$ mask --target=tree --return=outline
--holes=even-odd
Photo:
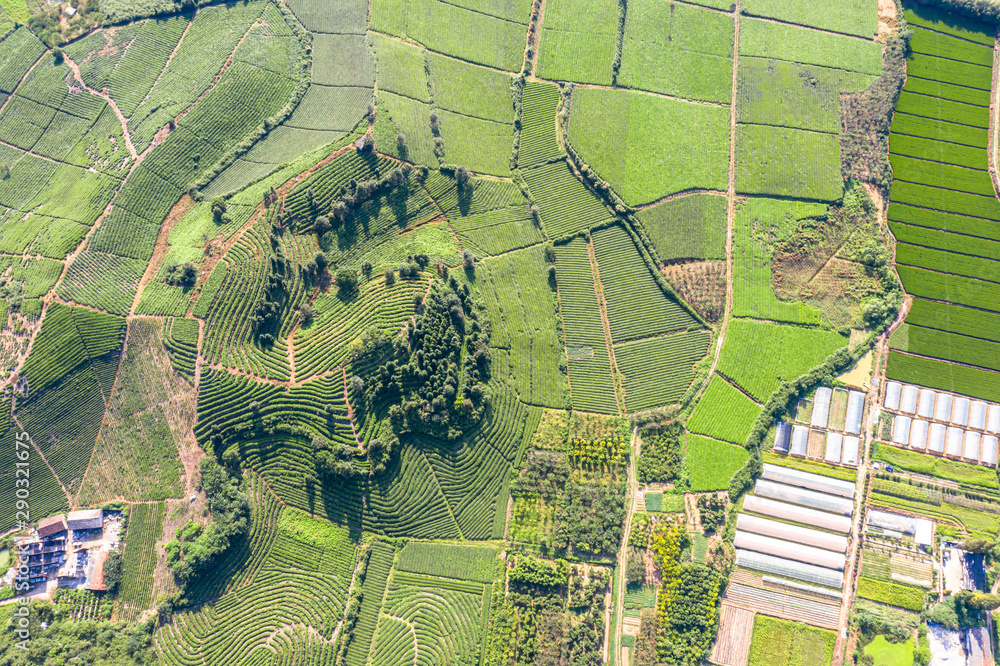
[[[104,584],[108,591],[112,592],[116,591],[121,581],[122,567],[122,552],[115,550],[110,552],[104,564],[103,570]]]
[[[222,221],[223,217],[227,212],[227,206],[226,202],[223,198],[219,197],[212,201],[211,206],[214,221],[218,223]]]
[[[392,286],[395,281],[395,274],[392,268],[386,268],[384,272],[384,277],[386,286]]]
[[[314,316],[314,312],[312,308],[309,304],[304,304],[299,307],[299,316],[300,322],[304,324],[312,321]]]
[[[397,135],[396,140],[397,148],[401,154],[405,154],[406,150],[406,134],[401,132]]]
[[[10,171],[9,167],[5,164],[0,164],[0,182],[9,178]]]
[[[181,265],[176,264],[167,267],[165,274],[165,283],[171,285],[188,287],[194,285],[197,279],[197,266],[191,262],[186,262]]]
[[[363,145],[363,151],[370,152],[374,149],[375,145],[375,141],[374,137],[370,134],[366,134],[364,137],[362,147]]]
[[[358,283],[358,277],[356,271],[348,268],[341,268],[336,275],[336,283],[339,289],[342,293],[347,294],[354,292]]]
[[[329,217],[325,216],[318,216],[315,221],[314,228],[317,234],[321,236],[327,232],[331,230],[332,226]]]
[[[359,393],[364,390],[365,384],[364,380],[360,376],[354,375],[350,380],[350,384],[351,388],[355,393]]]
[[[466,248],[463,252],[463,259],[464,265],[468,268],[474,267],[475,262],[476,258],[473,252]]]
[[[464,188],[469,182],[471,178],[471,174],[468,168],[464,165],[458,167],[455,172],[456,180],[460,188]]]
[[[629,555],[626,567],[626,579],[629,584],[644,584],[646,579],[645,570],[645,564],[643,554],[644,550],[634,549]]]

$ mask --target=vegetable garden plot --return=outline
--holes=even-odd
[[[988,142],[988,132],[980,128],[948,122],[944,119],[935,119],[899,113],[894,113],[890,137],[899,134],[921,137],[933,140],[972,147],[984,151]]]
[[[462,217],[458,216],[450,219],[450,226],[462,241],[463,246],[472,249],[477,256],[499,255],[518,249],[538,244],[544,240],[540,227],[531,214],[526,202],[522,205],[506,207]]]
[[[985,24],[970,18],[955,13],[929,6],[920,6],[918,12],[911,8],[904,9],[904,13],[907,23],[923,28],[958,37],[964,40],[992,47],[995,41],[993,36]]]
[[[873,41],[869,42],[846,36],[803,29],[797,26],[750,18],[741,20],[740,55],[772,58],[858,72],[878,77],[882,70],[881,44]]]
[[[687,438],[686,465],[691,477],[691,491],[695,492],[719,490],[728,488],[731,477],[745,464],[749,457],[747,451],[740,445],[729,444],[691,434]]]
[[[783,240],[793,234],[801,220],[826,215],[827,206],[819,204],[760,198],[752,198],[743,203],[736,211],[734,227],[733,315],[739,317],[748,317],[804,324],[819,324],[822,320],[822,313],[818,308],[800,303],[781,302],[775,294],[771,285],[771,239]]]
[[[474,172],[504,177],[510,176],[510,159],[514,136],[513,124],[501,123],[467,116],[446,111],[440,111],[441,132],[445,142],[445,162],[465,165]]]
[[[68,508],[66,495],[44,460],[33,447],[28,447],[28,461],[31,471],[31,516],[48,516]],[[8,464],[0,473],[0,507],[4,512],[0,518],[0,529],[8,530],[17,526],[16,504],[17,500],[16,467]],[[8,421],[6,432],[0,435],[0,452],[8,456],[8,460],[13,460],[17,452],[24,450],[24,445],[15,439],[15,430],[9,428]],[[3,406],[5,412],[9,413],[10,405],[9,401],[4,401]]]
[[[57,259],[64,259],[66,255],[77,247],[90,227],[68,220],[57,219],[35,214],[29,214],[17,219],[7,219],[0,227],[0,251],[14,255],[23,254],[26,248],[31,248],[30,252]]]
[[[990,67],[919,53],[914,53],[907,57],[907,75],[923,79],[938,80],[954,83],[981,90],[990,90],[992,78]]]
[[[679,401],[684,395],[694,378],[693,365],[705,356],[711,336],[708,331],[693,331],[643,339],[616,345],[615,354],[619,371],[624,375],[625,405],[630,413]]]
[[[813,27],[822,30],[867,38],[873,37],[877,30],[877,15],[874,9],[874,3],[869,0],[836,0],[822,6],[815,5],[805,6],[792,0],[749,0],[740,10],[746,14],[774,19],[783,22]]]
[[[921,94],[912,93],[904,89],[899,96],[896,107],[897,112],[934,119],[942,119],[951,122],[972,127],[989,128],[989,109],[985,107],[942,99]]]
[[[894,334],[892,348],[922,356],[944,359],[992,370],[1000,370],[1000,343],[918,326],[903,324],[907,326],[905,339],[900,340]]]
[[[796,664],[829,664],[832,659],[836,636],[834,631],[814,628],[801,624],[773,618],[762,615],[757,615],[754,622],[754,631],[750,651],[749,666],[792,666]]]
[[[610,85],[612,81],[612,67],[615,56],[615,49],[618,6],[613,0],[554,0],[546,5],[539,38],[536,74],[545,79]]]
[[[397,571],[471,581],[488,584],[493,581],[495,559],[498,551],[495,547],[453,545],[425,542],[411,541],[401,550],[396,568]]]
[[[897,270],[905,290],[909,294],[935,300],[941,300],[957,304],[996,312],[1000,307],[996,301],[994,293],[995,287],[994,283],[961,276],[945,274],[914,267],[899,265]]]
[[[993,282],[1000,282],[1000,266],[995,259],[967,255],[952,251],[957,248],[949,247],[944,250],[899,242],[897,248],[897,264],[917,267],[953,275],[958,275]],[[981,254],[987,254],[991,248],[987,247]]]
[[[628,204],[637,205],[647,203],[677,192],[698,188],[724,190],[728,181],[729,144],[727,131],[728,115],[727,109],[621,90],[578,88],[574,91],[568,138],[584,161],[615,189]],[[700,156],[694,164],[689,158],[693,153]]]
[[[659,3],[651,0],[630,3],[627,9],[623,40],[621,67],[616,80],[618,85],[672,95],[684,98],[729,103],[731,99],[732,73],[732,53],[735,31],[733,16],[688,5]]]
[[[738,78],[737,121],[743,123],[780,126],[839,134],[841,127],[840,94],[861,92],[876,79],[872,76],[855,72],[766,58],[744,57],[739,61]]]
[[[0,116],[0,140],[6,143],[28,151],[32,149],[50,123],[56,112],[54,108],[35,102],[19,95],[15,95],[9,100]]]
[[[629,233],[621,226],[616,225],[598,230],[593,236],[594,250],[607,307],[612,339],[615,343],[688,328],[699,327],[699,323],[675,300],[666,294],[657,282]]]
[[[671,199],[636,213],[662,262],[677,259],[724,259],[727,206],[726,196],[710,193],[694,193]]]
[[[912,93],[925,95],[962,103],[989,107],[989,93],[986,91],[936,80],[922,79],[914,77],[907,81],[906,89]]]
[[[11,94],[31,67],[47,51],[45,46],[26,26],[22,26],[0,42],[0,91]]]
[[[895,183],[891,189],[890,196],[892,202],[904,203],[919,207],[983,218],[1000,222],[1000,206],[997,202],[995,196],[985,196],[900,181]]]
[[[375,82],[376,71],[375,62],[366,39],[363,35],[331,34],[314,34],[312,42],[312,83],[321,85],[342,86],[372,87]]]
[[[987,172],[906,157],[898,155],[891,155],[890,160],[893,165],[893,175],[895,180],[931,186],[947,185],[949,190],[955,190],[979,195],[985,197],[992,196],[993,187],[991,178]]]
[[[702,434],[743,446],[761,408],[750,398],[718,376],[713,376],[687,421],[686,426],[690,432]]]
[[[561,363],[565,362],[565,348],[556,324],[558,309],[555,293],[546,282],[546,267],[541,248],[531,248],[485,261],[477,268],[479,289],[490,316],[491,326],[491,345],[510,349],[509,363],[518,393],[526,403],[559,408],[564,405],[568,389],[565,373],[560,370]],[[502,373],[503,369],[498,366],[499,359],[494,358],[494,373]]]
[[[835,201],[844,194],[840,173],[840,147],[838,135],[796,129],[757,125],[737,125],[736,190],[741,193],[779,196],[824,201]]]
[[[977,310],[949,303],[943,303],[915,297],[906,320],[908,324],[925,327],[967,336],[1000,342],[1000,314]]]
[[[376,100],[377,114],[375,129],[376,141],[376,148],[389,154],[420,164],[438,166],[439,160],[434,151],[434,139],[429,120],[432,109],[431,105],[380,91]],[[400,151],[396,138],[401,132],[405,137],[405,150]]]
[[[349,0],[339,3],[334,8],[319,0],[292,0],[288,5],[298,19],[309,31],[317,33],[353,34],[365,34],[368,5],[361,0]]]
[[[914,26],[913,35],[910,40],[910,50],[915,53],[935,56],[991,68],[993,64],[993,50],[992,45],[970,43],[936,31]]]
[[[792,380],[819,364],[829,355],[847,344],[847,339],[834,331],[765,323],[737,319],[731,322],[719,361],[718,370],[761,402],[765,401],[778,386],[781,380]],[[767,359],[766,363],[751,362],[751,359]]]
[[[99,252],[85,251],[76,257],[56,291],[62,298],[82,304],[96,307],[118,315],[128,314],[137,288],[145,268],[145,260],[125,258]]]

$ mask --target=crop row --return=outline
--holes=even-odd
[[[916,226],[972,236],[982,239],[993,239],[997,237],[1000,226],[997,221],[988,220],[912,206],[894,202],[889,208],[887,216],[890,222],[898,222]]]
[[[906,203],[915,206],[986,219],[1000,221],[1000,206],[994,196],[983,196],[935,187],[904,182],[894,182],[890,195],[892,202]]]
[[[919,298],[914,298],[906,321],[910,324],[993,341],[1000,342],[1000,314],[970,309],[958,305]]]
[[[524,86],[522,105],[521,128],[518,157],[518,164],[522,169],[556,159],[562,155],[556,139],[555,119],[560,96],[559,87],[553,84],[531,81],[527,81]]]
[[[948,82],[961,82],[961,85],[987,91],[991,89],[992,81],[992,71],[991,67],[957,61],[926,54],[914,53],[907,58],[907,75],[930,80],[942,80]]]
[[[379,540],[373,544],[362,589],[362,599],[359,614],[348,648],[345,661],[346,666],[365,666],[372,646],[378,619],[389,575],[392,567],[395,549]]]
[[[945,119],[931,118],[907,114],[899,112],[894,115],[891,127],[891,135],[900,134],[919,137],[939,141],[958,144],[984,150],[988,142],[988,131],[983,128],[976,127],[949,122]]]
[[[1000,402],[1000,375],[986,370],[953,364],[937,360],[907,355],[896,352],[890,352],[887,373],[888,378],[904,382],[981,398],[992,401]]]
[[[888,143],[892,154],[905,156],[985,171],[988,167],[987,154],[979,148],[925,138],[898,134],[892,134]]]
[[[911,325],[907,331],[907,343],[904,351],[924,356],[939,358],[993,370],[1000,370],[1000,343],[934,329]]]
[[[55,477],[34,448],[29,446],[28,453],[30,492],[29,519],[33,522],[67,508],[67,498]],[[17,502],[24,499],[17,496],[17,480],[24,477],[17,475],[17,468],[12,464],[4,467],[0,472],[0,527],[4,532],[16,526],[19,518],[16,512],[24,507],[19,508]],[[0,451],[11,461],[16,459],[17,452],[25,450],[23,443],[19,444],[15,438],[15,431],[9,429],[10,413],[10,398],[0,402],[0,408],[4,413],[3,421],[6,431],[0,438]]]
[[[955,275],[963,276],[993,282],[1000,282],[1000,266],[995,259],[956,253],[950,248],[942,249],[925,247],[900,242],[897,246],[897,263]],[[984,255],[991,249],[987,247]],[[969,239],[969,243],[976,242]]]
[[[351,150],[315,171],[309,178],[299,183],[286,197],[284,206],[285,214],[289,219],[296,220],[298,231],[309,230],[318,215],[326,215],[337,198],[340,188],[347,186],[352,179],[360,182],[377,178],[392,169],[392,162],[384,158],[361,154]]]
[[[75,258],[57,290],[57,294],[65,299],[103,309],[110,313],[124,316],[129,313],[133,299],[146,265],[145,261],[98,252],[84,251]]]
[[[123,555],[121,584],[118,599],[121,605],[118,612],[119,616],[128,621],[135,621],[143,611],[153,606],[153,575],[157,557],[155,543],[162,538],[166,509],[165,503],[160,502],[155,504],[149,503],[133,505],[130,510],[128,527]]]
[[[497,553],[496,548],[476,546],[460,546],[425,542],[411,541],[400,552],[397,570],[443,577],[489,583],[493,581],[494,563]]]
[[[685,425],[689,431],[706,435],[740,445],[744,444],[756,418],[761,408],[740,391],[718,376],[713,376],[708,386]]]
[[[199,326],[197,321],[191,319],[171,318],[164,321],[164,332],[163,343],[169,354],[173,367],[179,372],[190,377],[194,377],[197,358],[198,332]]]
[[[624,375],[625,405],[630,412],[661,406],[680,400],[694,379],[693,365],[706,355],[711,335],[703,329],[688,332],[644,339],[617,345],[614,350],[619,371]]]
[[[949,190],[956,190],[980,195],[986,197],[992,196],[993,187],[991,178],[986,171],[976,170],[897,155],[892,155],[890,159],[893,166],[893,175],[896,180],[933,186],[947,185]]]
[[[15,89],[31,66],[42,56],[46,49],[40,40],[26,26],[22,26],[4,39],[0,44],[0,62],[0,91],[10,94]]]
[[[934,119],[945,119],[949,122],[985,129],[989,127],[989,108],[977,106],[926,95],[912,93],[905,89],[900,95],[897,103],[896,110],[901,113]]]
[[[692,434],[688,436],[685,460],[690,476],[691,491],[696,492],[722,490],[728,488],[732,476],[745,465],[749,457],[748,452],[741,445],[733,445]]]
[[[694,318],[674,300],[665,294],[651,273],[628,232],[619,224],[596,231],[593,236],[594,249],[608,310],[608,316],[613,340],[617,343],[642,337],[647,337],[698,325]]]
[[[906,292],[913,295],[996,312],[1000,309],[995,297],[996,284],[971,278],[943,273],[898,264],[897,270]]]

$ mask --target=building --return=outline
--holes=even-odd
[[[104,583],[104,566],[110,551],[91,551],[86,570],[87,573],[84,588],[93,591],[106,591],[107,589]]]
[[[40,538],[49,538],[67,530],[67,525],[64,514],[59,515],[44,519],[38,523],[37,533]]]
[[[93,509],[70,512],[66,518],[66,525],[69,529],[76,530],[80,530],[99,529],[103,527],[103,513],[101,509]]]

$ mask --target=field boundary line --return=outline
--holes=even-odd
[[[1000,50],[1000,36],[994,39],[993,61],[991,83],[992,89],[990,95],[988,138],[987,146],[988,156],[987,164],[994,190],[995,197],[1000,191],[1000,182],[997,171],[997,133],[1000,126],[1000,103],[998,103],[998,93],[999,95],[997,70],[1000,65],[1000,58],[998,58],[998,50]]]
[[[169,236],[178,223],[195,207],[196,203],[186,192],[171,208],[165,219],[161,223],[154,245],[154,250],[139,281],[128,315],[130,317],[136,316],[136,310],[140,302],[145,289],[149,282],[154,279],[162,266],[172,246],[169,242]]]
[[[709,101],[707,100],[696,100],[674,95],[641,89],[621,86],[612,86],[600,84],[584,83],[573,83],[574,88],[586,88],[612,90],[629,92],[699,105],[709,106],[717,108],[729,108],[729,104]],[[558,84],[558,80],[540,78],[539,80]]]
[[[7,98],[0,105],[0,113],[2,113],[10,101],[18,92],[21,87],[37,66],[50,52],[49,49],[45,49],[41,56],[31,65]]]
[[[691,195],[698,194],[709,194],[721,196],[728,196],[728,193],[720,190],[696,188],[673,193],[650,202],[633,207],[635,211],[640,211],[648,209],[665,202]]]
[[[720,371],[716,369],[715,374],[728,384],[742,393],[751,400],[759,407],[763,407],[763,404],[755,398],[744,389],[734,380],[724,374]]]
[[[877,43],[874,35],[870,38],[848,33],[841,32],[782,20],[774,18],[755,15],[747,13],[746,18],[763,21],[776,24],[783,25],[815,32],[849,38],[858,41],[869,43]],[[855,70],[845,70],[843,71],[857,71]],[[864,74],[866,72],[857,72]],[[738,12],[742,13],[743,9]]]
[[[29,432],[27,436],[38,454],[49,469],[54,478],[62,490],[66,498],[68,507],[73,507],[73,499],[66,487],[55,471],[52,465],[47,459],[41,449]],[[27,429],[22,425],[17,415],[12,413],[11,419],[18,427],[21,431],[27,433]]]
[[[167,70],[173,59],[184,41],[200,9],[195,3],[195,10],[191,15],[185,28],[177,43],[165,62],[164,66],[152,84],[141,102],[136,106],[136,110],[148,101],[152,91],[160,81],[163,75]],[[182,12],[178,14],[178,16],[184,16]]]
[[[605,298],[603,284],[600,278],[599,264],[597,260],[592,238],[587,241],[588,258],[590,263],[594,288],[606,344],[612,381],[615,393],[616,403],[620,415],[626,414],[624,397],[618,387],[618,378],[621,374],[618,368],[614,351],[614,345],[607,310],[607,303]]]

